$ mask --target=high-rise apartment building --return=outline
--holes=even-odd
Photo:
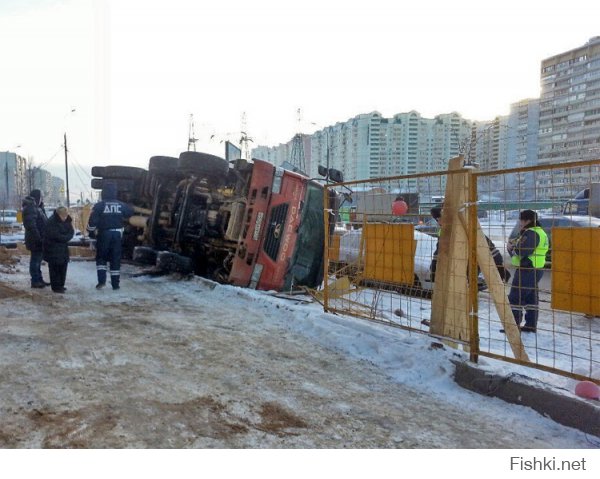
[[[391,118],[384,118],[378,111],[359,115],[344,122],[340,122],[322,129],[306,137],[310,145],[310,163],[307,159],[307,173],[312,177],[316,177],[319,164],[342,171],[347,181],[391,176],[410,175],[416,173],[446,169],[448,160],[461,152],[461,145],[468,141],[471,131],[471,122],[454,113],[439,115],[432,119],[423,118],[418,112],[413,111],[395,115]],[[260,146],[254,149],[252,155],[279,165],[291,156],[291,142],[274,147]],[[439,194],[445,183],[437,186],[435,194]],[[413,182],[407,186],[412,188],[417,184]]]
[[[28,193],[27,189],[26,174],[26,159],[12,152],[0,152],[0,208],[17,209],[21,207],[21,202],[24,197]]]
[[[600,37],[593,37],[584,46],[544,59],[541,64],[541,86],[538,158],[539,164],[550,164],[600,158]],[[539,196],[553,198],[570,196],[579,186],[590,182],[590,169],[584,169],[578,172],[570,172],[569,178],[557,179],[558,175],[539,175],[536,179]],[[597,168],[591,171],[594,182],[600,179]]]
[[[30,173],[31,179],[32,189],[38,189],[41,191],[44,202],[48,205],[51,204],[47,201],[51,195],[52,189],[52,176],[50,172],[41,168],[37,167],[32,169]]]
[[[382,133],[381,144],[384,156],[386,160],[380,172],[380,176],[391,176],[415,174],[427,170],[431,151],[432,133],[430,121],[424,119],[416,110],[411,112],[397,114],[391,119],[385,119],[382,123]]]
[[[340,122],[311,134],[311,148],[312,166],[310,170],[311,176],[316,176],[319,164],[341,170],[347,182],[354,179],[374,178],[379,177],[385,159],[381,155],[381,129],[382,115],[376,111],[368,114],[361,114],[345,122]]]
[[[509,120],[509,116],[499,116],[490,121],[485,121],[473,122],[470,141],[469,145],[470,149],[469,158],[476,161],[482,171],[498,170],[507,167],[508,159],[508,138],[510,134],[508,126]],[[490,199],[502,199],[504,191],[507,187],[503,183],[503,179],[493,176],[484,176],[479,179],[478,187],[480,197]]]
[[[524,100],[511,104],[506,133],[507,150],[506,165],[502,168],[521,168],[535,166],[538,161],[539,103],[539,99],[524,99]],[[525,200],[536,200],[535,183],[536,174],[530,172],[507,175],[507,190],[511,190],[509,196],[513,198],[519,198]]]
[[[428,168],[420,171],[443,171],[447,169],[448,165],[448,160],[465,152],[471,136],[472,121],[463,119],[460,114],[455,112],[447,114],[441,114],[428,121],[432,124],[432,149],[429,158],[429,163]]]
[[[285,162],[292,163],[293,143],[293,138],[289,142],[272,147],[264,146],[258,146],[252,149],[252,157],[261,159],[269,162],[276,166],[280,166]],[[307,174],[311,170],[311,138],[309,135],[301,134],[304,153],[305,165]]]
[[[53,205],[66,205],[65,184],[64,179],[52,176],[50,184],[51,189],[47,194],[45,201],[46,204]]]
[[[487,122],[477,122],[473,124],[474,142],[475,156],[479,165],[482,170],[496,170],[506,167],[508,161],[507,152],[507,139],[509,135],[508,128],[508,116],[498,116],[494,120]]]
[[[423,118],[418,112],[399,113],[388,119],[377,112],[359,115],[347,121],[330,126],[305,137],[312,160],[306,172],[316,177],[319,164],[341,169],[347,180],[376,178],[445,170],[449,159],[462,153],[479,164],[482,171],[600,159],[600,36],[590,39],[584,46],[547,58],[541,62],[541,99],[523,99],[511,105],[509,114],[484,122],[472,122],[455,113],[439,115],[432,119]],[[490,196],[527,200],[570,197],[593,181],[600,181],[600,166],[568,170],[568,175],[546,171],[518,173],[495,179],[491,176],[483,186]],[[259,147],[254,150],[254,156],[279,164],[291,157],[291,143],[272,148]],[[444,190],[443,182],[437,190]]]

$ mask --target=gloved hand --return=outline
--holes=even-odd
[[[498,266],[498,271],[503,282],[508,283],[511,277],[511,273],[504,267],[502,266]]]

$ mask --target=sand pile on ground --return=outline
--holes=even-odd
[[[0,271],[7,273],[14,272],[14,267],[19,261],[19,257],[10,250],[2,246],[0,249]]]

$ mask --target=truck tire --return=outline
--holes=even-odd
[[[145,169],[142,174],[135,182],[137,195],[140,200],[146,200],[148,199],[146,194],[145,193],[145,188],[146,180],[149,175],[148,173]]]
[[[171,252],[165,251],[161,251],[157,253],[156,265],[160,270],[172,273],[176,272],[178,273],[189,274],[193,272],[193,262],[190,258]]]
[[[153,174],[149,172],[146,176],[142,185],[142,189],[144,197],[151,199],[153,198],[154,194],[154,187],[153,189],[154,181],[154,176]]]
[[[155,265],[157,260],[157,251],[149,247],[145,246],[136,246],[133,250],[133,254],[132,258],[134,262],[146,265]]]
[[[180,171],[203,177],[207,177],[214,180],[225,181],[229,170],[229,163],[223,158],[213,155],[191,151],[187,151],[180,154],[177,166]]]
[[[135,191],[135,182],[129,179],[111,178],[99,179],[101,178],[93,178],[91,181],[91,187],[95,189],[103,189],[105,182],[110,182],[115,184],[117,188],[117,193],[130,193]]]
[[[158,175],[163,175],[167,176],[172,177],[178,176],[177,167],[178,159],[174,157],[164,156],[152,156],[149,161],[149,166],[148,170],[152,173]]]
[[[136,167],[118,166],[104,166],[103,171],[102,178],[136,180],[141,178],[146,171],[145,169]]]
[[[92,176],[96,177],[100,177],[100,178],[104,177],[104,171],[105,167],[103,166],[93,166],[91,170],[91,172]]]

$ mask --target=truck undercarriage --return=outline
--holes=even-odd
[[[170,271],[191,272],[220,282],[267,289],[286,289],[304,285],[316,288],[322,280],[322,245],[325,238],[311,230],[323,230],[322,186],[301,175],[287,171],[260,160],[235,160],[230,163],[220,157],[196,152],[183,152],[179,158],[160,156],[150,158],[148,170],[119,166],[93,167],[92,187],[99,188],[107,181],[116,182],[119,200],[132,204],[136,212],[124,234],[125,254],[134,260]],[[306,241],[300,236],[308,236],[310,240]]]

